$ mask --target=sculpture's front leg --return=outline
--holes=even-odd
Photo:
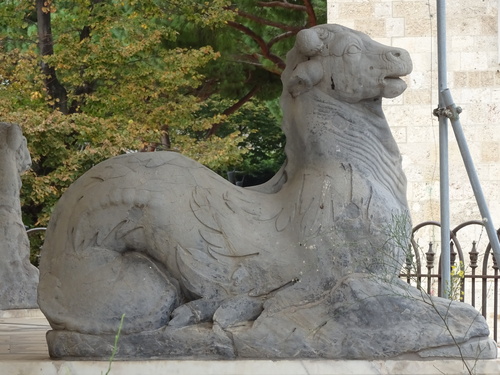
[[[219,325],[223,329],[241,322],[254,320],[259,316],[263,309],[263,300],[259,297],[253,297],[246,295],[239,295],[234,297],[223,300],[217,300],[199,299],[182,305],[173,311],[171,320],[168,325],[174,327],[179,327],[191,325],[203,322],[212,322]]]

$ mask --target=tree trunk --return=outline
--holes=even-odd
[[[61,84],[57,78],[55,69],[44,61],[44,57],[54,55],[52,31],[51,30],[51,15],[49,9],[51,0],[36,0],[37,19],[38,35],[39,51],[41,58],[41,70],[45,77],[44,78],[45,86],[50,97],[53,101],[52,108],[59,110],[64,114],[68,114],[67,97],[66,89]]]

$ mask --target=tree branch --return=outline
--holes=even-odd
[[[306,11],[306,7],[302,5],[292,4],[282,1],[274,1],[264,2],[260,1],[256,3],[258,4],[257,5],[264,7],[279,7],[283,8],[296,10],[301,11]]]
[[[303,0],[306,9],[305,10],[308,16],[308,27],[316,26],[317,24],[317,18],[315,13],[314,8],[311,2],[311,0]]]
[[[301,27],[297,27],[284,24],[281,23],[268,20],[243,11],[237,10],[236,13],[240,16],[245,18],[256,22],[260,24],[266,25],[278,28],[282,30],[293,31],[297,30],[297,31],[301,29]]]
[[[239,23],[232,21],[228,21],[228,25],[236,29],[241,31],[247,35],[255,41],[259,46],[261,50],[262,55],[277,65],[280,69],[284,69],[286,63],[282,59],[275,55],[271,53],[268,45],[262,38],[249,28]]]
[[[280,41],[294,36],[301,30],[307,27],[311,27],[317,25],[317,20],[311,0],[303,0],[304,5],[292,4],[286,1],[257,1],[256,5],[260,7],[272,7],[304,12],[307,16],[306,24],[301,26],[293,26],[269,20],[237,9],[235,5],[226,8],[231,10],[241,17],[259,24],[274,27],[284,32],[272,38],[267,42],[249,27],[234,21],[228,21],[227,25],[242,32],[256,42],[261,52],[260,55],[256,53],[252,55],[240,55],[244,63],[256,65],[272,73],[276,74],[285,69],[285,62],[279,57],[271,53],[271,48]],[[224,111],[224,114],[230,114],[235,112],[245,103],[258,92],[259,86],[255,86],[245,96],[232,106]],[[264,66],[260,62],[260,58],[264,58],[272,62],[277,69],[272,70]],[[222,124],[220,123],[213,125],[211,129],[207,132],[207,137],[214,135]]]
[[[257,93],[261,86],[257,85],[256,85],[243,97],[241,98],[234,104],[225,110],[223,112],[224,115],[228,116],[234,113],[239,109],[247,102]],[[208,138],[213,135],[215,134],[222,124],[222,122],[220,122],[212,125],[211,129],[208,131],[206,137]]]
[[[258,56],[261,56],[256,53],[254,54],[245,54],[235,55],[231,57],[232,61],[244,64],[252,65],[257,66],[262,69],[267,71],[278,76],[278,77],[281,76],[282,72],[284,68],[275,67],[277,68],[273,69],[273,68],[268,66],[264,66],[263,63],[259,60]]]
[[[286,32],[281,34],[271,39],[267,44],[270,49],[275,43],[276,43],[284,39],[294,36],[299,32],[297,31],[288,31]]]
[[[241,31],[247,35],[255,41],[259,46],[261,50],[267,54],[268,52],[268,48],[265,41],[262,38],[249,28],[239,23],[232,21],[228,21],[228,25],[236,29]]]

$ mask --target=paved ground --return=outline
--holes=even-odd
[[[0,311],[0,361],[14,359],[34,359],[49,358],[45,338],[45,332],[51,328],[43,315],[39,310],[10,310],[8,311]]]
[[[412,375],[419,374],[433,375],[450,374],[467,374],[462,362],[458,360],[412,361],[397,360],[377,361],[339,361],[313,360],[273,361],[269,360],[251,361],[199,361],[165,360],[137,361],[115,361],[110,372],[108,361],[54,361],[49,358],[45,340],[45,332],[51,328],[39,310],[10,310],[0,312],[0,375],[18,374],[31,375],[90,375],[110,373],[112,375],[163,375],[167,373],[174,375],[232,375],[236,374],[243,375],[267,374],[278,375],[304,375],[308,374],[323,375],[335,374],[339,375],[354,374],[380,375],[393,374]],[[500,359],[474,362],[478,373],[485,375],[500,375]]]

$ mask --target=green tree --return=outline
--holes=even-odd
[[[285,65],[285,55],[292,47],[297,33],[301,30],[326,22],[326,0],[270,0],[266,1],[238,0],[225,7],[233,13],[233,18],[225,22],[226,27],[210,32],[206,28],[183,22],[177,25],[182,36],[178,41],[191,46],[202,45],[210,45],[221,54],[221,59],[209,63],[205,68],[206,79],[201,89],[206,97],[213,94],[232,99],[232,104],[221,112],[225,115],[233,114],[245,103],[255,97],[262,101],[276,100],[282,91],[280,77]],[[208,135],[216,134],[222,123],[215,123]],[[276,107],[273,103],[272,108]]]
[[[199,116],[204,105],[197,95],[197,89],[203,81],[202,67],[221,56],[208,45],[195,48],[167,47],[178,38],[178,32],[170,24],[169,15],[189,11],[190,22],[215,28],[225,24],[233,15],[223,9],[229,4],[225,1],[197,2],[182,0],[163,2],[159,5],[154,1],[79,0],[75,1],[27,0],[7,1],[0,3],[0,119],[21,124],[28,141],[34,163],[32,171],[25,176],[23,194],[26,224],[46,224],[53,205],[65,188],[76,178],[93,165],[108,157],[131,150],[146,148],[160,139],[169,147],[201,161],[211,167],[220,167],[220,154],[225,155],[225,163],[235,163],[244,151],[237,146],[242,137],[235,131],[226,137],[197,138],[192,135],[198,132],[207,132],[214,124],[224,120],[224,115]]]
[[[271,174],[283,160],[281,150],[284,140],[279,129],[280,117],[276,99],[282,89],[279,77],[284,65],[284,56],[298,30],[323,21],[327,0],[261,1],[139,0],[4,0],[0,5],[0,120],[20,123],[28,140],[34,163],[33,170],[24,177],[23,198],[27,224],[45,224],[56,201],[69,184],[93,165],[108,157],[132,150],[168,149],[184,153],[222,174],[227,170],[238,169],[247,174]]]
[[[226,22],[226,27],[214,30],[185,22],[181,19],[174,25],[179,29],[180,37],[177,42],[189,46],[210,45],[221,54],[221,59],[209,62],[204,68],[205,79],[199,91],[213,111],[228,116],[224,121],[215,122],[207,134],[208,138],[213,135],[223,136],[237,129],[247,136],[239,145],[249,151],[241,163],[234,164],[232,169],[241,171],[241,175],[247,175],[246,182],[256,183],[261,182],[272,175],[282,164],[284,157],[283,152],[284,138],[280,129],[281,115],[278,103],[281,87],[280,75],[285,66],[285,55],[292,46],[296,35],[300,30],[326,22],[326,0],[264,1],[241,0],[232,2],[226,9],[233,12],[234,17]],[[227,102],[220,99],[231,99],[230,105],[223,107]]]
[[[237,112],[226,118],[224,125],[218,129],[217,136],[224,137],[235,132],[242,134],[243,138],[239,143],[239,147],[247,151],[241,161],[231,164],[229,168],[215,169],[216,172],[227,178],[229,173],[234,178],[230,178],[231,182],[239,182],[244,186],[256,185],[264,182],[273,176],[285,160],[284,148],[285,138],[280,126],[280,119],[278,101],[264,101],[253,98],[243,104]],[[207,99],[204,111],[211,111],[216,114],[224,111],[226,102],[215,94],[213,98]]]

